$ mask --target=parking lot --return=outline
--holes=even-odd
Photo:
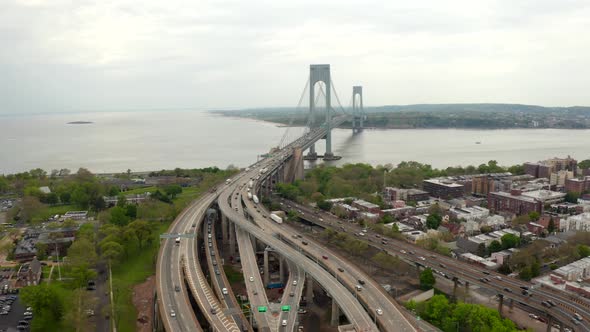
[[[12,295],[0,295],[0,303],[4,303],[0,307],[0,327],[0,331],[18,331],[17,326],[19,321],[23,320],[24,314],[26,308],[21,304],[17,294]],[[5,306],[10,306],[10,310],[3,310]],[[15,299],[13,301],[11,297]]]

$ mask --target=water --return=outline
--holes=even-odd
[[[259,121],[222,117],[199,111],[160,111],[156,112],[125,112],[62,114],[0,117],[0,174],[14,173],[39,167],[47,170],[65,168],[74,170],[83,166],[94,172],[123,172],[129,169],[135,171],[216,166],[224,168],[231,164],[242,167],[256,161],[258,155],[268,152],[270,147],[278,144],[285,130],[273,124]],[[334,164],[364,162],[374,164],[398,163],[404,160],[414,160],[438,167],[476,165],[495,159],[502,165],[510,165],[557,156],[571,156],[580,160],[590,158],[590,130],[526,129],[493,130],[420,129],[412,130],[368,130],[353,136],[350,130],[337,130],[333,131],[333,151],[344,158]],[[67,125],[71,121],[93,121],[88,125]],[[324,149],[324,141],[319,141],[317,150],[321,153]]]

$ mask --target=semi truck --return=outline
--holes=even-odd
[[[272,220],[279,224],[282,224],[283,220],[282,218],[277,215],[273,213],[271,213],[270,216]]]
[[[259,202],[259,200],[257,196],[256,195],[252,195],[252,199],[255,204],[258,204]]]

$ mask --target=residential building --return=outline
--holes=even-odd
[[[415,243],[420,240],[426,239],[428,237],[427,233],[421,231],[415,230],[416,231],[412,231],[403,233],[404,236],[409,240],[414,243]]]
[[[391,187],[385,187],[383,194],[384,201],[389,203],[397,200],[412,201],[416,202],[420,201],[424,201],[429,199],[429,193],[425,191],[417,189],[403,189]]]
[[[502,191],[510,191],[512,184],[511,173],[507,172],[505,173],[498,173],[478,175],[472,177],[472,194],[482,196],[487,196],[489,192]]]
[[[590,212],[586,212],[581,214],[567,217],[566,219],[562,219],[559,224],[559,229],[561,232],[574,231],[590,231]]]
[[[541,235],[545,230],[545,228],[543,225],[533,222],[529,222],[526,226],[529,231],[537,236]]]
[[[533,176],[537,178],[550,178],[551,174],[562,170],[566,170],[574,172],[575,177],[577,170],[577,161],[569,156],[566,158],[554,158],[542,161],[536,163],[532,163],[528,162],[523,165],[525,173]]]
[[[449,213],[453,216],[458,219],[462,219],[466,221],[473,221],[482,219],[489,216],[490,212],[488,209],[478,206],[471,206],[473,207],[453,208],[449,209]]]
[[[358,200],[353,201],[352,206],[362,211],[376,214],[381,215],[382,213],[380,208],[379,205],[374,204],[363,200],[358,199]]]
[[[405,206],[405,207],[390,209],[382,210],[382,213],[391,215],[399,219],[401,219],[406,218],[415,214],[416,208],[411,206]]]
[[[86,220],[88,216],[88,211],[67,211],[63,216],[63,220],[69,220],[67,219],[78,220]]]
[[[540,201],[530,196],[524,196],[520,190],[511,190],[511,193],[503,192],[493,192],[488,194],[488,207],[490,211],[495,213],[500,212],[510,212],[519,215],[527,214],[533,211],[540,213],[542,213],[543,207],[543,203]]]
[[[564,186],[567,179],[571,179],[574,178],[574,173],[573,171],[565,170],[561,170],[556,172],[551,173],[550,178],[550,185],[555,186]]]
[[[580,279],[584,280],[590,278],[590,257],[586,257],[571,263],[565,266],[560,267],[552,272],[552,276],[554,275],[566,281],[575,281]]]
[[[580,179],[578,178],[571,178],[566,180],[565,183],[565,190],[568,192],[572,192],[580,194],[586,191],[590,191],[590,176],[586,176]]]
[[[429,193],[431,196],[443,199],[447,199],[460,197],[465,194],[465,186],[451,180],[445,179],[430,179],[423,181],[423,190]]]
[[[522,192],[522,196],[529,197],[541,202],[543,206],[547,204],[556,204],[564,201],[566,194],[567,193],[553,191],[549,190],[538,190],[532,191]]]
[[[18,288],[27,286],[38,285],[40,281],[42,273],[42,267],[40,263],[35,256],[31,262],[22,264],[19,269],[17,273],[15,286]]]

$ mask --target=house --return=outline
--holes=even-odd
[[[358,199],[360,200],[355,200],[351,205],[362,211],[380,215],[382,214],[380,207],[378,205],[362,200]]]
[[[22,264],[17,273],[15,287],[22,287],[34,285],[38,285],[40,281],[42,273],[42,267],[40,263],[35,256],[31,262]]]
[[[443,223],[439,228],[439,230],[443,231],[445,230],[454,235],[455,236],[461,236],[465,234],[465,227],[463,223],[458,223],[446,222],[448,223]]]
[[[534,222],[530,222],[526,224],[528,230],[532,233],[538,236],[539,236],[545,231],[545,227],[542,225]]]

